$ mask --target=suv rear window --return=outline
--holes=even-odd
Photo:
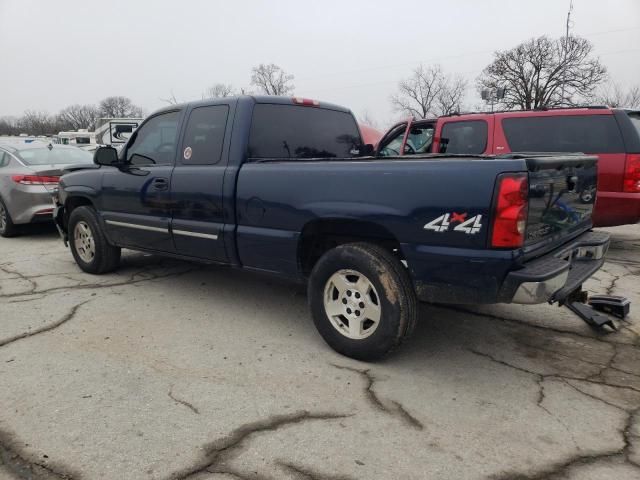
[[[362,141],[356,122],[350,113],[313,107],[275,104],[257,104],[254,108],[249,141],[249,158],[293,158],[297,159],[314,158],[337,158],[358,156]]]
[[[619,129],[613,115],[581,115],[579,116],[556,116],[534,117],[506,118],[501,121],[510,149],[515,152],[573,152],[596,153],[624,153],[624,147]]]
[[[440,137],[440,153],[459,154],[480,154],[484,153],[486,147],[488,131],[487,123],[482,120],[474,120],[472,121],[466,121],[448,122],[443,125]]]

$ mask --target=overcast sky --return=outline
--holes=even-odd
[[[466,101],[469,107],[480,103],[473,85],[476,77],[490,61],[494,50],[509,48],[534,35],[562,36],[569,0],[532,0],[366,1],[242,0],[220,1],[172,0],[135,1],[127,0],[0,0],[0,115],[19,115],[26,109],[46,110],[52,113],[72,103],[94,103],[109,95],[126,95],[149,112],[166,104],[160,100],[174,94],[180,102],[197,99],[208,86],[219,82],[247,88],[252,67],[260,63],[276,63],[295,76],[295,94],[349,106],[357,115],[367,112],[383,126],[400,115],[392,111],[388,100],[399,80],[409,75],[417,64],[440,63],[446,72],[462,74],[471,81]],[[608,67],[611,78],[624,86],[640,83],[640,0],[574,0],[571,32],[591,40],[600,59]]]

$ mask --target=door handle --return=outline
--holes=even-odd
[[[152,183],[152,186],[154,190],[167,190],[168,188],[168,179],[160,177],[161,178],[155,178]]]

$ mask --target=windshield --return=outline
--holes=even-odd
[[[17,152],[21,160],[27,165],[45,165],[68,164],[75,164],[92,163],[93,157],[92,153],[75,148],[39,147],[41,148],[25,149]]]

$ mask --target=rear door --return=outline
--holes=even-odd
[[[122,155],[125,162],[118,168],[105,169],[101,194],[101,210],[109,236],[119,245],[135,247],[165,252],[175,251],[169,230],[171,197],[170,192],[170,181],[176,155],[177,135],[182,113],[180,110],[159,113],[148,119],[135,133]]]
[[[493,146],[493,128],[494,118],[492,115],[480,118],[476,118],[460,119],[456,117],[444,117],[438,120],[436,130],[433,149],[434,153],[440,153],[470,155],[488,154],[492,152]]]
[[[233,103],[219,103],[214,105],[195,107],[188,112],[176,166],[171,181],[171,192],[173,202],[171,228],[176,249],[179,254],[215,261],[226,262],[227,258],[223,238],[223,228],[225,223],[223,205],[223,182],[227,163],[231,126],[231,112]]]

